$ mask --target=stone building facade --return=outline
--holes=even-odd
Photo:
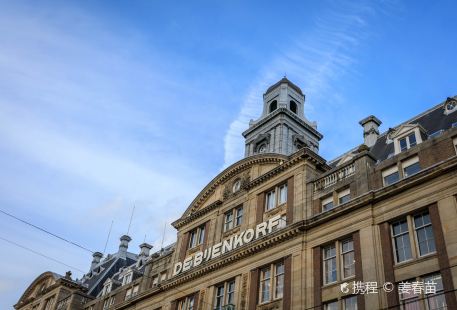
[[[318,155],[318,144],[322,136],[315,125],[303,116],[304,96],[301,89],[285,78],[268,89],[264,96],[264,111],[259,120],[252,122],[244,135],[246,139],[246,157],[221,172],[201,191],[173,226],[177,229],[177,242],[164,250],[150,255],[142,249],[139,255],[132,254],[132,262],[116,268],[103,278],[103,283],[78,306],[51,309],[82,309],[86,310],[123,309],[167,310],[228,309],[265,310],[278,309],[456,309],[457,263],[457,97],[450,98],[413,118],[381,134],[379,128],[381,121],[372,115],[361,121],[361,144],[330,162]],[[89,292],[93,286],[84,279],[76,283]],[[20,301],[15,309],[34,309],[30,303]],[[94,269],[105,261],[95,257]],[[435,290],[417,289],[426,283]],[[129,272],[136,273],[136,277],[124,279]]]

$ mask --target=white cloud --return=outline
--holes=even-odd
[[[357,48],[367,36],[367,26],[369,19],[377,10],[374,4],[359,1],[355,3],[330,3],[328,13],[315,19],[313,29],[305,33],[289,44],[287,49],[282,51],[278,57],[267,63],[256,79],[252,84],[245,97],[240,112],[230,125],[225,136],[225,156],[224,167],[240,159],[244,154],[242,132],[248,128],[249,120],[258,118],[262,107],[262,95],[268,86],[280,79],[285,73],[295,83],[302,87],[306,95],[305,114],[311,114],[315,108],[314,102],[321,100],[325,97],[334,99],[333,104],[341,101],[341,95],[335,85],[340,78],[350,75],[356,76],[357,72],[355,68]],[[328,117],[332,119],[337,116],[330,113]]]

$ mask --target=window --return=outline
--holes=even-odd
[[[153,276],[152,280],[152,284],[153,286],[157,286],[159,282],[159,276],[157,275],[155,276]]]
[[[235,301],[234,302],[235,294],[235,280],[232,280],[225,282],[216,286],[215,293],[214,310],[220,310],[224,309],[224,306],[229,305],[234,305]]]
[[[404,177],[407,177],[412,175],[420,171],[421,169],[419,164],[419,160],[417,156],[415,157],[414,157],[402,162],[403,172]]]
[[[109,306],[115,305],[114,304],[115,300],[115,296],[111,296],[113,297],[110,297]]]
[[[283,298],[284,284],[284,273],[285,271],[284,266],[284,262],[280,261],[282,262],[275,263],[265,267],[260,270],[260,293],[260,303],[266,303],[275,300]]]
[[[290,101],[290,109],[293,113],[297,114],[297,105],[294,101]]]
[[[397,263],[402,262],[408,260],[412,258],[408,226],[407,219],[392,224],[392,231],[394,243],[395,250],[395,257]]]
[[[339,310],[339,308],[338,301],[330,301],[332,302],[328,302],[324,304],[324,310]]]
[[[132,288],[130,288],[126,290],[125,300],[127,300],[131,298],[132,296]]]
[[[275,190],[271,191],[266,194],[266,211],[268,211],[276,207],[275,192]]]
[[[409,216],[392,224],[392,234],[395,258],[397,263],[403,262],[414,258],[436,252],[433,230],[430,218],[428,211],[412,216]],[[411,244],[414,244],[416,251],[412,252]],[[410,231],[411,226],[411,232],[414,232],[414,236],[411,236]]]
[[[437,273],[424,277],[424,285],[431,284],[429,285],[434,285],[436,289],[436,293],[426,294],[426,302],[428,310],[442,310],[447,309],[447,306],[445,298],[444,291],[441,274]]]
[[[125,285],[131,283],[132,281],[133,272],[128,272],[130,273],[125,274],[123,278],[123,285]]]
[[[137,294],[138,296],[139,289],[139,285],[135,285],[132,290],[132,297],[136,296]]]
[[[177,309],[180,310],[194,310],[194,295],[190,295],[192,296],[188,296],[178,301],[178,305]]]
[[[257,148],[257,153],[265,153],[267,148],[266,144],[264,143],[260,144]]]
[[[269,108],[269,113],[270,113],[277,109],[277,102],[275,99],[274,101],[270,103]]]
[[[283,204],[287,202],[287,184],[286,184],[279,186],[279,192],[278,203],[279,205]]]
[[[241,225],[243,216],[243,208],[244,207],[240,206],[239,207],[231,209],[224,214],[224,232],[230,230],[235,227]]]
[[[333,283],[343,279],[347,279],[355,275],[355,256],[353,240],[352,237],[337,241],[322,248],[322,263],[323,269],[324,285]]]
[[[355,275],[355,262],[354,249],[353,242],[352,238],[345,240],[341,242],[341,251],[342,273],[342,278],[344,279]]]
[[[167,276],[167,272],[162,272],[160,275],[160,281],[162,282],[166,280]]]
[[[109,307],[109,300],[107,297],[104,301],[103,305],[103,309],[108,309]]]
[[[399,139],[400,152],[406,151],[408,149],[416,145],[417,143],[416,137],[415,133],[412,133],[407,136],[403,138]]]
[[[343,309],[346,310],[357,310],[357,296],[349,296],[351,297],[344,298],[343,301]]]
[[[399,181],[400,177],[397,166],[392,166],[394,167],[391,167],[382,171],[382,174],[384,186],[387,186],[396,182]]]
[[[203,243],[204,242],[205,230],[205,224],[202,225],[194,229],[189,232],[189,240],[188,249],[193,248]]]
[[[103,288],[102,295],[105,295],[111,292],[112,287],[112,283],[111,280],[108,280],[105,284]]]
[[[334,208],[333,196],[331,196],[326,198],[321,201],[322,207],[323,212],[328,211]]]
[[[349,188],[338,193],[338,202],[339,204],[343,204],[347,202],[351,199],[350,190]]]
[[[332,283],[337,281],[336,255],[336,251],[335,244],[334,244],[324,247],[323,251],[323,255],[324,277],[324,284],[327,284]]]
[[[429,214],[428,212],[414,216],[414,224],[419,251],[419,255],[422,256],[436,251],[435,244],[434,236]]]
[[[265,200],[265,210],[268,211],[278,206],[286,203],[287,201],[287,183],[285,183],[266,193]]]

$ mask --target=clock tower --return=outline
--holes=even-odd
[[[323,136],[318,132],[316,123],[308,121],[304,115],[304,110],[305,96],[300,88],[284,77],[280,81],[269,87],[263,96],[263,112],[259,119],[250,121],[249,128],[243,134],[245,141],[245,157],[261,153],[276,153],[285,155],[289,155],[303,147],[308,147],[318,154],[319,142]]]

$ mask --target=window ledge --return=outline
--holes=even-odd
[[[281,309],[282,298],[280,299],[278,299],[268,302],[257,305],[257,310],[272,310]]]
[[[241,226],[239,226],[241,225],[237,226],[226,231],[222,233],[222,238],[224,238],[236,233],[240,232],[240,230]]]
[[[436,251],[416,258],[409,259],[409,260],[394,264],[394,269],[401,268],[415,264],[419,263],[420,262],[425,261],[429,259],[435,258],[437,257],[437,253]]]

